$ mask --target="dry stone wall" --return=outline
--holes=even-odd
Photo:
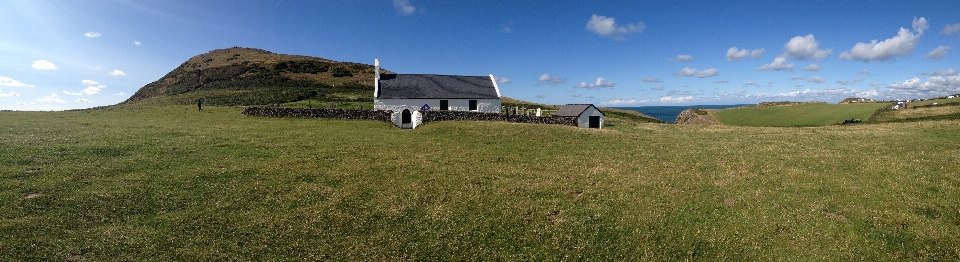
[[[380,121],[390,122],[392,111],[366,110],[327,109],[316,108],[318,109],[295,108],[244,107],[242,113],[243,115],[247,115],[271,117],[290,117],[313,118],[351,119],[379,120]]]
[[[355,110],[333,109],[280,108],[268,107],[244,107],[242,113],[244,115],[271,117],[327,118],[340,119],[360,119],[384,121],[393,123],[392,119],[393,111],[385,110]],[[496,113],[485,113],[462,111],[419,111],[421,114],[422,123],[426,123],[438,121],[500,121],[520,123],[549,124],[577,126],[578,122],[576,117],[542,117],[522,115],[507,115]]]
[[[483,113],[463,111],[422,111],[424,123],[438,121],[454,121],[458,120],[475,121],[502,121],[520,123],[551,124],[577,126],[577,117],[542,117],[522,115],[507,115],[496,113]]]

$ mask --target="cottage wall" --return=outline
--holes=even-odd
[[[604,118],[603,115],[596,107],[590,106],[578,117],[578,126],[581,127],[589,127],[589,120],[590,116],[600,116],[600,127],[602,128],[604,122]]]
[[[424,104],[430,105],[431,111],[436,111],[440,110],[440,99],[374,99],[374,110],[390,110],[396,112],[400,112],[406,109],[413,111],[419,111]],[[448,101],[448,110],[453,111],[469,111],[469,100],[477,100],[477,112],[488,113],[500,113],[501,105],[501,99],[443,99]]]

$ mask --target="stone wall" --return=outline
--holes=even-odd
[[[282,108],[244,107],[241,114],[246,115],[272,117],[328,118],[341,119],[362,119],[383,121],[392,123],[398,121],[392,121],[391,116],[394,112],[387,110],[360,110],[326,109],[286,108]],[[496,113],[484,113],[464,111],[415,111],[420,113],[422,117],[422,123],[426,123],[438,121],[500,121],[520,123],[547,124],[552,124],[574,126],[578,126],[577,117],[543,117],[520,115],[507,115]]]
[[[330,109],[313,108],[309,109],[305,108],[281,108],[247,107],[243,107],[241,114],[246,115],[273,117],[291,117],[314,118],[352,119],[376,120],[390,122],[392,112],[388,111],[362,110]]]
[[[498,121],[502,121],[520,123],[549,124],[567,125],[572,126],[577,126],[577,117],[542,117],[522,115],[508,115],[496,113],[484,113],[464,111],[422,111],[424,123],[438,121]]]

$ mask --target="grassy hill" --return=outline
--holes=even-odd
[[[291,102],[313,99],[323,102],[372,102],[374,69],[372,65],[336,61],[306,56],[277,54],[259,49],[235,47],[215,50],[191,58],[160,79],[141,88],[124,103],[128,104],[153,98],[163,98],[174,104],[195,104],[199,98],[209,105],[261,105]],[[381,73],[393,73],[383,69]]]
[[[896,110],[885,107],[877,111],[871,118],[871,122],[912,122],[936,120],[941,120],[960,119],[960,98],[944,98],[910,102],[908,108]]]
[[[243,117],[238,107],[209,107],[198,113],[194,106],[162,105],[155,99],[144,103],[73,112],[0,112],[0,261],[101,260],[612,260],[917,260],[959,260],[960,252],[960,185],[954,171],[960,169],[960,127],[956,120],[796,128],[641,124],[599,130],[562,126],[463,121],[432,123],[404,132],[388,123],[371,121]]]
[[[866,121],[880,108],[887,107],[889,103],[861,103],[839,104],[815,103],[771,103],[766,106],[745,107],[719,110],[710,113],[716,117],[725,125],[744,126],[820,126],[829,125],[849,119],[859,119]]]

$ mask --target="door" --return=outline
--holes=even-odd
[[[589,128],[600,128],[600,116],[589,116]]]
[[[404,109],[402,112],[402,119],[401,124],[410,124],[411,122],[411,113],[408,109]]]

